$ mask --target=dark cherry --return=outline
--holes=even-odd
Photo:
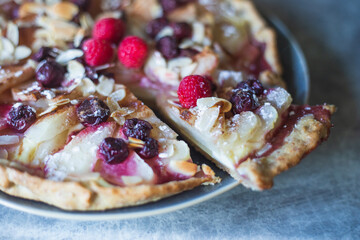
[[[171,23],[170,26],[173,29],[174,33],[174,37],[179,40],[181,40],[185,38],[188,38],[192,36],[192,27],[189,23],[183,22],[179,22],[175,23]]]
[[[110,110],[108,106],[101,100],[97,98],[90,98],[92,99],[87,99],[82,102],[77,108],[77,114],[80,120],[84,125],[88,126],[92,126],[97,125],[104,122],[109,118],[110,114]]]
[[[109,137],[104,139],[99,148],[99,153],[102,158],[103,158],[105,162],[112,165],[121,163],[126,160],[129,154],[129,150],[127,144],[123,139]]]
[[[166,36],[162,38],[158,40],[158,41],[156,44],[156,49],[161,52],[163,56],[167,59],[172,59],[178,57],[179,53],[179,50],[177,41],[174,37],[168,36]]]
[[[148,23],[145,30],[148,35],[152,38],[155,38],[160,31],[169,24],[169,22],[166,18],[162,17],[151,20],[149,23]]]
[[[71,0],[71,2],[78,6],[80,10],[87,10],[88,6],[89,7],[91,0]]]
[[[41,47],[32,57],[32,59],[38,62],[40,62],[44,60],[49,59],[56,58],[57,54],[53,49],[54,48],[46,47]]]
[[[37,81],[43,85],[44,87],[55,88],[61,86],[61,84],[64,79],[65,72],[65,68],[63,66],[56,62],[52,60],[44,60],[44,61],[40,63],[38,68],[36,71],[36,77]]]
[[[238,114],[244,111],[252,111],[258,108],[259,104],[257,99],[254,93],[251,91],[237,89],[233,94],[231,97],[230,101],[232,104],[232,109],[234,113],[234,114]]]
[[[19,5],[13,1],[10,1],[3,4],[0,4],[1,11],[0,12],[3,14],[9,19],[14,20],[12,19],[17,19],[19,16]]]
[[[182,6],[188,3],[193,2],[195,1],[193,0],[161,0],[159,1],[165,13],[169,13],[177,8]]]
[[[187,57],[192,58],[197,54],[200,52],[192,48],[187,48],[185,49],[180,49],[179,56],[183,57]]]
[[[156,140],[152,138],[147,138],[144,140],[145,144],[144,147],[137,151],[138,154],[143,158],[147,159],[155,157],[158,155],[158,144],[157,140]]]
[[[125,135],[125,136],[143,140],[149,137],[151,129],[153,128],[150,123],[144,120],[142,120],[135,118],[131,118],[133,119],[127,119],[124,124],[123,127],[123,132]]]
[[[31,107],[27,105],[21,104],[16,104],[15,103],[8,114],[8,118],[7,121],[10,127],[20,132],[23,132],[35,122],[36,118],[36,114],[35,110]]]
[[[263,94],[264,90],[264,88],[259,80],[252,79],[245,81],[241,82],[237,85],[236,89],[239,89],[245,91],[251,91],[257,95],[255,96],[259,96]]]

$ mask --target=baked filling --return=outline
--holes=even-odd
[[[157,118],[153,112],[134,96],[132,91],[141,99],[156,103],[156,107],[184,138],[237,180],[252,189],[259,190],[271,187],[274,176],[298,163],[302,157],[327,138],[331,127],[330,116],[336,110],[333,105],[295,106],[281,78],[282,71],[277,54],[275,34],[265,23],[250,2],[246,0],[198,1],[152,0],[106,1],[27,1],[20,4],[15,1],[6,1],[0,5],[0,190],[13,195],[46,202],[65,209],[86,210],[97,210],[141,204],[175,194],[202,184],[213,184],[220,181],[206,164],[199,166],[192,161],[188,144],[177,139],[177,134]],[[49,191],[55,193],[48,197]]]

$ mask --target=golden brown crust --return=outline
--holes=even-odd
[[[297,124],[289,136],[285,140],[284,145],[265,158],[257,159],[249,159],[242,163],[240,165],[237,170],[240,172],[240,177],[235,177],[244,185],[255,190],[264,190],[272,187],[273,183],[273,178],[280,173],[298,164],[303,157],[317,147],[322,141],[328,137],[330,122],[324,123],[316,120],[311,116],[304,116]]]
[[[35,74],[35,69],[28,65],[26,64],[22,66],[8,67],[6,67],[3,69],[0,68],[1,73],[0,74],[0,93],[1,93],[11,88],[32,78]]]
[[[103,210],[138,205],[153,201],[179,193],[186,190],[189,190],[206,182],[215,182],[219,179],[209,176],[200,178],[194,177],[181,181],[174,181],[158,185],[143,185],[131,187],[119,187],[110,185],[105,187],[94,181],[80,182],[57,182],[49,180],[23,172],[14,168],[0,164],[0,190],[8,194],[15,196],[42,202],[67,210],[76,210],[80,211],[95,210]]]

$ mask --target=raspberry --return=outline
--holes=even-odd
[[[85,60],[88,65],[93,66],[97,66],[102,65],[107,63],[112,60],[113,54],[113,48],[112,48],[110,43],[104,40],[94,39],[90,39],[86,41],[85,41],[83,45],[83,49],[85,56]]]
[[[105,18],[98,21],[97,21],[93,29],[93,37],[96,39],[106,40],[113,43],[119,43],[124,34],[125,30],[125,25],[121,19],[109,18]]]
[[[195,107],[197,104],[197,100],[201,98],[207,97],[211,97],[212,95],[211,85],[210,81],[206,78],[202,76],[198,75],[191,75],[186,77],[180,82],[180,84],[178,90],[179,101],[184,108],[188,108]]]
[[[146,59],[148,53],[148,49],[147,45],[144,40],[136,36],[128,36],[120,43],[118,51],[118,56],[119,60],[125,67],[130,68],[140,68],[144,63]]]

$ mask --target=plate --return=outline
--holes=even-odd
[[[111,220],[136,218],[165,213],[188,207],[207,200],[226,192],[239,185],[237,181],[233,180],[229,175],[217,168],[198,153],[192,149],[191,152],[194,162],[199,163],[205,162],[215,170],[216,175],[222,177],[222,183],[211,186],[201,186],[194,189],[156,202],[134,207],[103,211],[84,212],[72,211],[65,211],[40,202],[32,201],[10,196],[0,191],[0,204],[14,209],[33,214],[53,218],[75,220]],[[284,68],[284,72],[283,76],[287,81],[288,88],[294,98],[294,102],[299,104],[307,102],[309,94],[309,77],[306,62],[302,52],[298,44],[282,22],[274,16],[266,17],[268,23],[277,31],[278,48],[282,64]]]

